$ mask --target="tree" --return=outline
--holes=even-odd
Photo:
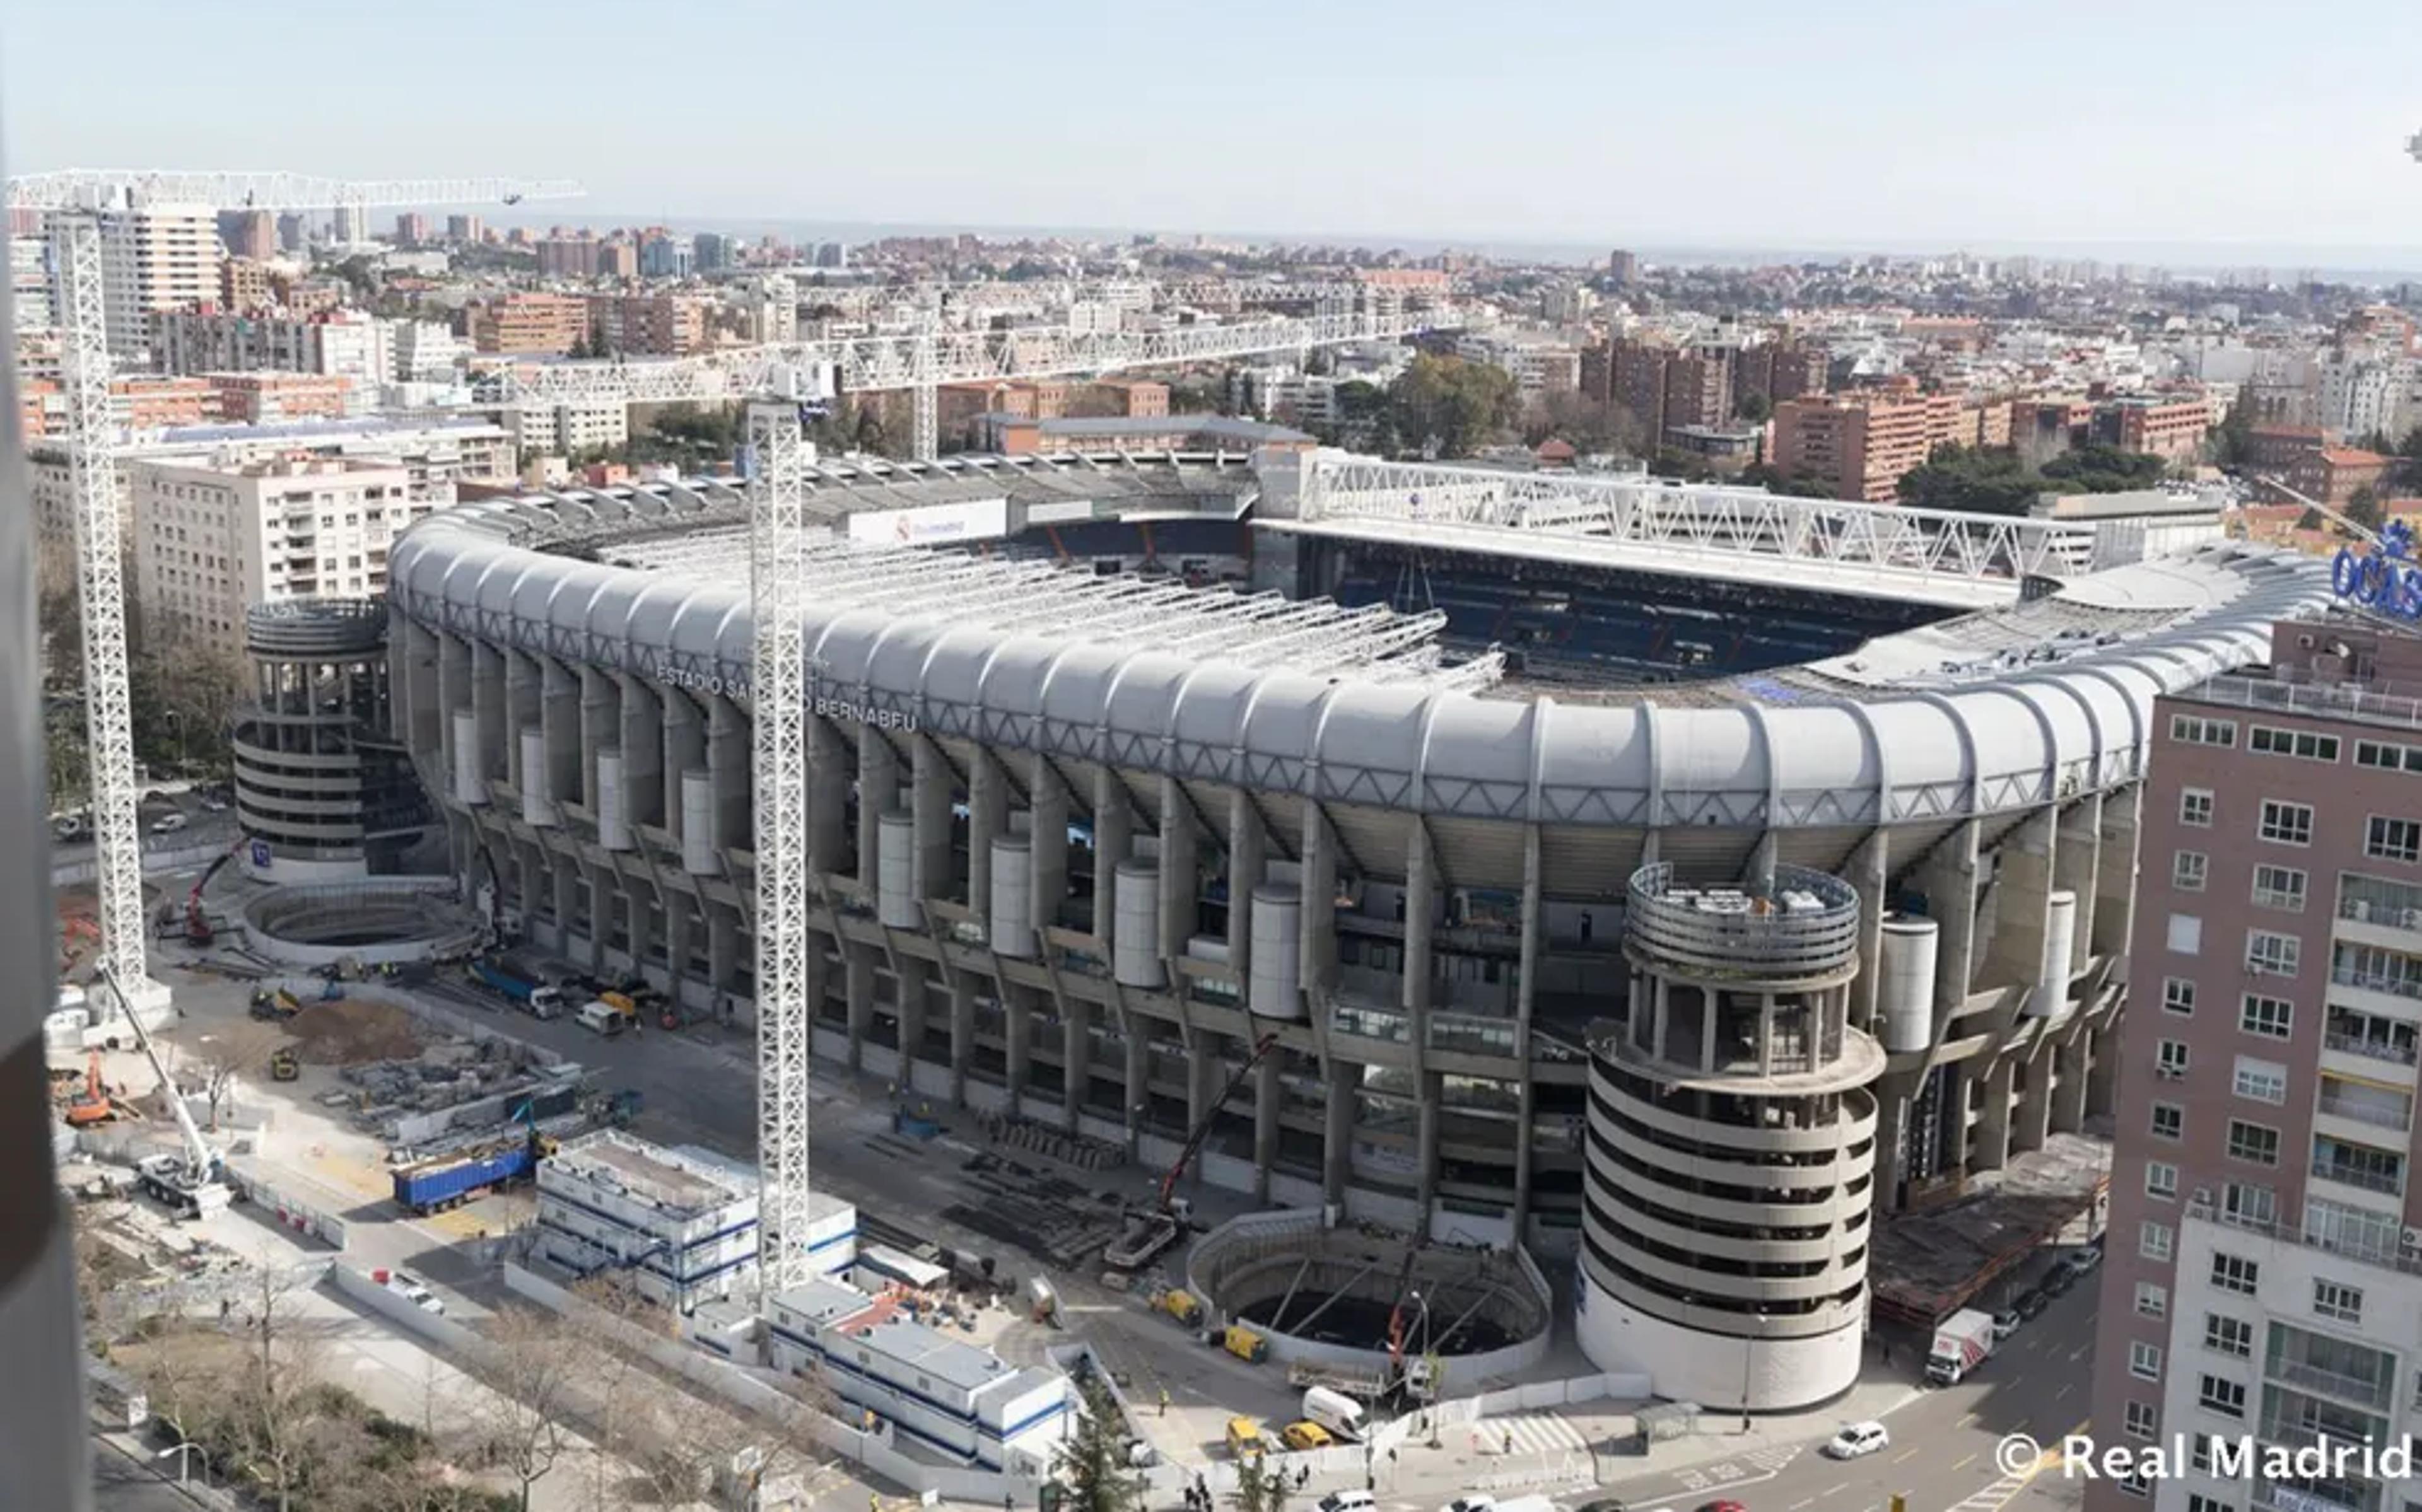
[[[1734,407],[1734,414],[1738,420],[1751,424],[1762,424],[1771,416],[1773,404],[1768,396],[1754,392],[1740,395]]]
[[[1927,462],[1904,475],[1897,485],[1901,503],[1921,507],[2015,517],[2026,513],[2045,486],[2042,479],[2023,472],[2014,453],[1944,445],[1937,447]]]
[[[1645,441],[1644,429],[1629,410],[1611,401],[1601,401],[1579,391],[1559,391],[1543,395],[1533,409],[1531,422],[1525,429],[1525,440],[1534,446],[1552,437],[1562,438],[1582,453],[1639,454]]]
[[[2040,470],[2043,478],[2055,482],[2071,491],[2108,492],[2145,488],[2158,483],[2169,470],[2167,460],[2154,454],[2131,452],[2105,444],[2095,444],[2074,449],[2044,463]]]
[[[2367,529],[2377,530],[2381,524],[2382,515],[2378,491],[2372,485],[2365,484],[2351,491],[2342,513],[2349,519]]]
[[[2213,432],[2210,444],[2214,461],[2222,467],[2244,467],[2250,461],[2252,421],[2250,384],[2241,388]]]
[[[1463,456],[1509,430],[1518,414],[1519,397],[1511,375],[1492,365],[1448,357],[1418,354],[1390,387],[1390,401],[1397,430],[1426,444],[1434,442],[1442,457]]]
[[[518,1482],[520,1512],[529,1512],[531,1486],[547,1473],[573,1444],[569,1425],[575,1364],[574,1347],[558,1319],[527,1307],[507,1307],[494,1313],[486,1334],[494,1348],[495,1401],[485,1416],[488,1454]]]
[[[1129,1512],[1137,1506],[1133,1484],[1125,1475],[1125,1444],[1116,1402],[1099,1381],[1089,1376],[1079,1382],[1081,1411],[1072,1432],[1055,1452],[1054,1472],[1069,1489],[1064,1504],[1068,1512]]]
[[[223,1101],[230,1096],[239,1078],[265,1066],[284,1038],[282,1032],[265,1023],[244,1021],[207,1037],[201,1056],[207,1071],[205,1085],[210,1127],[216,1130]],[[176,1096],[173,1087],[164,1089],[165,1096]]]
[[[1270,1466],[1266,1456],[1254,1456],[1238,1461],[1236,1467],[1237,1488],[1231,1494],[1232,1504],[1240,1512],[1283,1512],[1289,1490],[1288,1478],[1283,1472]]]
[[[231,1380],[224,1380],[229,1449],[258,1489],[282,1512],[290,1512],[312,1481],[315,1451],[324,1421],[336,1403],[322,1394],[319,1359],[311,1341],[291,1325],[293,1277],[263,1263],[247,1279],[241,1330],[245,1348]]]

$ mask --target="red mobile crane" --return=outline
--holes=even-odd
[[[1146,1265],[1175,1243],[1182,1230],[1182,1212],[1173,1190],[1211,1130],[1218,1116],[1255,1068],[1278,1045],[1278,1036],[1275,1032],[1263,1035],[1242,1065],[1235,1070],[1208,1111],[1190,1132],[1158,1187],[1154,1208],[1131,1222],[1120,1239],[1104,1250],[1105,1262],[1113,1269],[1131,1271]]]

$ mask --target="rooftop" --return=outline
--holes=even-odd
[[[2357,684],[2315,682],[2293,678],[2275,668],[2257,667],[2239,673],[2215,677],[2171,695],[2178,700],[2222,705],[2321,720],[2334,720],[2390,729],[2422,730],[2422,698],[2378,692]]]
[[[987,424],[1033,426],[1045,436],[1161,437],[1177,430],[1195,437],[1255,445],[1278,444],[1311,444],[1314,437],[1282,426],[1215,414],[1173,414],[1154,416],[1055,417],[1039,419],[996,412],[983,417]]]
[[[742,1200],[754,1194],[699,1167],[677,1152],[668,1151],[609,1129],[565,1144],[548,1160],[561,1173],[621,1189],[626,1194],[679,1216],[695,1216]]]

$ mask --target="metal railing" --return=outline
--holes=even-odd
[[[2176,695],[2181,699],[2318,717],[2351,718],[2377,725],[2422,729],[2422,699],[2377,693],[2347,685],[2289,682],[2241,675],[2222,675]]]
[[[2422,932],[2422,888],[2358,875],[2341,875],[2337,909],[2338,919]]]
[[[2400,1045],[2336,1031],[2329,1031],[2324,1034],[2325,1047],[2330,1050],[2411,1067],[2417,1064],[2417,1048],[2413,1045]]]
[[[2351,1099],[2325,1090],[2318,1099],[2318,1112],[2402,1133],[2411,1130],[2411,1105],[2401,1111]]]
[[[2422,1254],[2399,1248],[2385,1248],[2336,1241],[2278,1222],[2248,1219],[2229,1214],[2209,1196],[2191,1201],[2186,1211],[2190,1220],[2201,1221],[2279,1242],[2329,1255],[2408,1275],[2422,1276]]]
[[[2311,1174],[2314,1177],[2388,1195],[2399,1195],[2403,1192],[2402,1175],[2391,1175],[2331,1162],[2317,1157],[2311,1164]]]
[[[2266,1375],[2302,1389],[2319,1392],[2351,1402],[2384,1411],[2390,1406],[2394,1394],[2394,1380],[2367,1380],[2299,1361],[2273,1359],[2266,1364]]]

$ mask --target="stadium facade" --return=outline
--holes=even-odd
[[[1018,561],[1057,532],[1204,528],[1228,540],[1287,466],[1175,457],[822,475],[816,504],[837,525],[810,608],[815,1052],[940,1099],[1046,1119],[1165,1161],[1196,1120],[1212,1119],[1205,1179],[1462,1240],[1578,1256],[1581,1341],[1608,1368],[1649,1369],[1661,1394],[1769,1409],[1825,1399],[1856,1376],[1871,1225],[2110,1111],[2151,700],[2261,656],[2267,624],[2326,597],[2320,568],[2227,545],[2051,585],[2009,607],[1889,632],[1799,664],[1647,690],[1578,684],[1568,653],[1551,693],[1437,654],[1446,613],[1340,608]],[[600,972],[643,974],[700,1015],[750,1020],[750,625],[741,499],[717,486],[661,484],[469,504],[418,523],[394,550],[388,653],[395,729],[442,809],[460,875],[535,943]],[[1630,1004],[1645,979],[1703,994],[1709,1025],[1744,1001],[1710,962],[1641,944],[1640,877],[1657,892],[1820,893],[1833,952],[1754,990],[1832,1036],[1801,1070],[1681,1062]],[[1014,545],[985,557],[841,542],[961,540],[988,533]],[[1234,1100],[1213,1107],[1232,1069],[1268,1033],[1279,1042]],[[1275,546],[1248,566],[1262,585],[1321,554]],[[1761,1112],[1706,1077],[1779,1076]],[[1813,1169],[1779,1196],[1740,1164]]]

